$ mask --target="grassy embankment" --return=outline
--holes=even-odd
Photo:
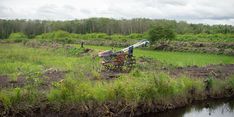
[[[117,79],[116,79],[111,82],[104,80],[89,80],[90,78],[101,79],[100,70],[99,58],[92,59],[92,55],[96,55],[98,51],[109,49],[112,47],[90,46],[86,46],[95,50],[90,53],[82,55],[76,54],[77,52],[83,51],[78,49],[74,52],[73,50],[67,50],[63,48],[32,48],[26,47],[20,44],[0,44],[0,75],[6,75],[13,80],[17,79],[21,75],[25,76],[28,82],[24,87],[1,88],[0,93],[0,105],[3,104],[5,110],[12,108],[22,108],[22,103],[25,109],[34,105],[40,105],[41,100],[47,100],[49,104],[54,104],[58,106],[73,104],[79,104],[85,106],[86,103],[94,102],[103,103],[109,101],[113,102],[118,101],[124,101],[134,109],[138,103],[144,103],[150,106],[153,101],[163,105],[169,104],[179,100],[184,102],[190,98],[195,98],[199,99],[204,98],[205,85],[202,79],[191,79],[185,76],[181,76],[180,78],[170,78],[170,76],[165,73],[159,73],[152,70],[146,71],[139,71],[140,63],[131,73],[122,75]],[[200,54],[192,53],[170,52],[153,51],[147,50],[136,49],[135,54],[137,57],[144,56],[153,58],[160,61],[164,64],[170,64],[174,66],[184,66],[193,65],[204,66],[210,64],[229,64],[234,63],[234,57],[222,55]],[[50,68],[54,68],[63,71],[69,71],[67,72],[63,82],[53,82],[52,87],[46,90],[40,90],[40,87],[43,82],[40,78],[42,71]],[[218,79],[210,80],[211,84],[211,90],[214,95],[220,92],[224,92],[226,88],[234,89],[234,77],[222,81]],[[191,90],[195,90],[194,94],[189,93]]]

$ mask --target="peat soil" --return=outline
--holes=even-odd
[[[60,71],[56,69],[48,69],[44,71],[43,72],[43,73],[37,77],[42,81],[40,84],[40,88],[42,89],[46,89],[50,88],[52,82],[58,82],[63,80],[66,73],[66,71]],[[19,76],[15,79],[11,79],[9,76],[5,75],[0,75],[0,88],[7,88],[22,87],[28,84],[33,83],[33,81],[29,80],[31,79],[24,75],[21,75]]]
[[[191,78],[210,78],[225,79],[232,75],[234,75],[234,64],[221,64],[217,65],[210,65],[203,67],[194,66],[184,67],[178,67],[174,69],[168,71],[171,76],[173,77],[177,77],[182,75],[186,75],[190,77]]]
[[[212,78],[221,79],[225,79],[233,75],[234,75],[234,64],[220,64],[216,65],[210,65],[203,67],[194,66],[182,67],[175,67],[177,68],[169,67],[170,68],[163,67],[159,69],[157,69],[154,71],[167,73],[173,78],[177,78],[181,76],[187,76],[190,78]],[[102,71],[101,74],[101,80],[113,80],[124,74],[126,74],[126,72],[118,71]]]

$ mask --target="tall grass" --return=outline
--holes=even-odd
[[[4,89],[0,90],[0,101],[1,101],[3,105],[5,110],[7,110],[12,107],[15,106],[17,106],[23,103],[24,107],[16,107],[19,108],[27,108],[28,105],[32,105],[40,103],[39,101],[42,99],[43,99],[43,97],[42,93],[38,92],[38,91],[35,87],[29,86],[22,88],[16,88]]]
[[[202,79],[191,79],[185,76],[178,78],[171,78],[167,73],[157,73],[152,70],[143,71],[137,68],[130,73],[121,75],[119,78],[111,81],[104,80],[100,80],[100,59],[90,56],[92,55],[75,56],[66,53],[68,52],[61,48],[52,49],[40,48],[31,48],[18,44],[0,44],[0,74],[14,74],[23,71],[27,73],[41,72],[43,70],[47,68],[57,68],[57,69],[69,71],[66,75],[66,78],[61,82],[53,82],[50,90],[46,91],[38,91],[40,82],[38,79],[39,75],[31,78],[29,74],[27,77],[38,80],[38,81],[20,88],[0,89],[0,99],[3,103],[5,107],[10,107],[20,102],[28,102],[32,104],[36,102],[40,102],[41,97],[45,97],[52,103],[57,103],[61,104],[68,103],[83,103],[95,101],[95,102],[118,101],[122,101],[133,102],[134,104],[144,102],[150,103],[155,100],[157,103],[166,104],[171,103],[176,100],[186,100],[189,98],[200,98],[201,94],[204,93],[205,85]],[[143,56],[149,57],[162,62],[165,64],[171,64],[175,66],[197,65],[202,66],[210,64],[226,63],[224,64],[234,63],[234,58],[230,56],[203,54],[199,54],[175,52],[163,52],[135,49],[136,50],[134,54],[138,57]],[[220,88],[229,87],[234,88],[234,81],[232,77],[230,80],[220,81],[214,81],[212,86],[212,91],[216,92],[221,91]],[[86,47],[94,49],[94,54],[102,50],[110,49],[112,47],[86,46]]]
[[[0,63],[1,61],[0,68],[0,74],[4,75],[5,74],[9,74],[17,72],[20,70],[23,71],[39,71],[43,70],[47,68],[57,68],[63,70],[71,70],[71,66],[75,63],[81,59],[74,56],[66,56],[64,50],[58,49],[53,50],[43,49],[30,48],[17,44],[1,44],[0,49]]]
[[[69,77],[65,79],[63,83],[57,85],[52,89],[48,95],[48,99],[53,102],[60,103],[68,103],[81,102],[94,101],[101,102],[105,101],[124,100],[130,102],[144,102],[157,101],[163,103],[168,103],[173,100],[176,96],[185,98],[190,96],[189,90],[193,89],[198,92],[202,92],[204,90],[204,86],[202,81],[198,79],[199,80],[191,80],[188,78],[184,77],[176,79],[172,79],[167,75],[163,73],[158,74],[152,73],[141,73],[141,75],[135,76],[132,74],[122,76],[113,82],[102,81],[92,82],[87,80],[83,81],[76,80]]]

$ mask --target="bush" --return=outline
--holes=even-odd
[[[9,39],[27,39],[28,38],[24,33],[18,32],[16,33],[11,33],[9,37]]]
[[[70,33],[66,32],[67,31],[57,30],[59,31],[55,31],[48,33],[44,33],[35,37],[38,39],[59,39],[70,38]]]
[[[16,33],[11,33],[8,39],[12,40],[14,42],[21,42],[26,39],[28,39],[28,38],[24,33],[18,32]]]
[[[110,39],[110,36],[104,33],[87,33],[89,34],[85,34],[80,37],[83,39]]]
[[[142,39],[143,38],[143,34],[135,33],[133,33],[127,36],[127,37],[131,39]]]
[[[175,38],[175,34],[171,27],[170,26],[162,25],[156,25],[152,27],[148,32],[149,38],[151,42],[154,42],[160,40],[164,40],[173,39]]]
[[[52,40],[57,42],[68,43],[72,43],[74,40],[75,39],[81,36],[78,34],[73,34],[65,31],[59,30],[58,31],[54,31],[49,33],[44,33],[40,35],[36,36],[36,39],[45,39]]]

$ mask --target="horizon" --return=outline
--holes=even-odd
[[[138,18],[129,18],[131,19],[119,18],[120,19],[116,18],[102,17],[90,17],[88,18],[76,19],[60,20],[56,20],[50,19],[52,20],[42,19],[4,19],[0,18],[0,20],[6,20],[11,21],[18,20],[33,21],[38,21],[36,20],[41,21],[50,21],[55,22],[60,21],[64,22],[69,21],[81,20],[85,20],[95,18],[104,18],[116,20],[126,20],[141,19],[156,20],[163,20],[172,21],[176,21],[176,23],[182,22],[186,22],[188,24],[199,24],[212,26],[215,25],[221,25],[234,26],[234,24],[211,24],[199,22],[189,22],[185,20],[179,20],[179,21],[175,19],[158,19],[146,18],[142,17]]]
[[[102,17],[107,18],[120,20],[123,19],[132,19],[139,18],[154,19],[158,20],[162,19],[180,21],[185,21],[188,23],[196,24],[221,25],[234,25],[234,1],[230,0],[221,0],[223,1],[215,0],[212,1],[208,0],[145,0],[117,0],[119,1],[111,0],[100,0],[96,1],[90,0],[39,0],[41,1],[23,0],[19,1],[15,0],[0,0],[0,19],[13,20],[19,19],[20,20],[38,20],[61,21],[77,20],[83,19],[94,18],[98,18]]]

